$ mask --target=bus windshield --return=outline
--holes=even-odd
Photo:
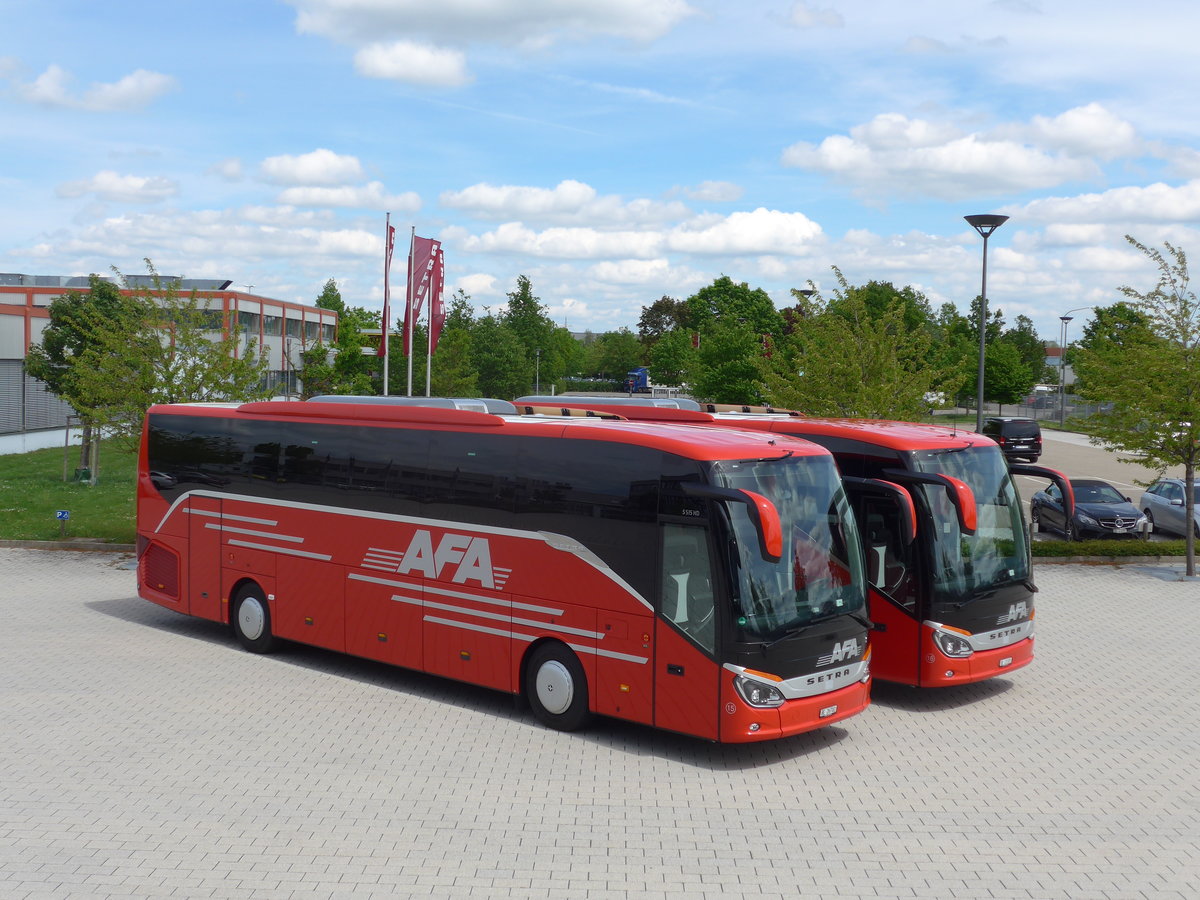
[[[919,451],[911,455],[916,471],[952,476],[965,482],[975,495],[978,522],[975,535],[961,533],[955,511],[943,487],[920,485],[933,519],[933,593],[935,602],[962,602],[1002,584],[1028,580],[1030,576],[1028,552],[1020,501],[1000,450],[995,446],[979,446],[962,449]]]
[[[730,552],[736,642],[772,641],[803,630],[807,625],[851,612],[865,616],[864,569],[857,529],[832,458],[816,456],[792,456],[775,460],[725,461],[713,463],[714,483],[723,487],[753,491],[773,501],[780,515],[784,539],[782,559],[775,564],[762,559],[755,527],[742,504],[729,504],[733,543]]]

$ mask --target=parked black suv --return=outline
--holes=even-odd
[[[996,441],[1001,448],[1007,460],[1024,459],[1030,462],[1038,462],[1042,449],[1042,439],[1039,425],[1034,419],[1023,417],[993,417],[985,419],[982,433]]]

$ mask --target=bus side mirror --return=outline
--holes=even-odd
[[[1010,473],[1048,479],[1058,487],[1061,495],[1065,522],[1070,522],[1074,516],[1075,501],[1073,488],[1068,478],[1060,471],[1041,466],[1022,464],[1014,464],[1009,467]]]
[[[778,563],[783,557],[783,531],[782,524],[777,508],[769,499],[762,495],[747,490],[724,488],[693,482],[681,482],[680,486],[684,493],[729,502],[738,502],[747,506],[758,537],[760,556],[769,563]]]
[[[915,505],[909,491],[901,485],[886,480],[848,476],[843,476],[843,483],[848,492],[865,493],[890,498],[898,510],[898,522],[902,542],[907,545],[912,543],[916,536],[918,526]]]
[[[903,483],[921,483],[942,486],[955,510],[960,530],[967,535],[975,534],[978,524],[977,506],[974,494],[969,485],[960,479],[949,475],[919,472],[900,469],[885,469],[882,474],[891,480]]]

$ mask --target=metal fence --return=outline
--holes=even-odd
[[[7,434],[63,427],[67,425],[67,417],[76,415],[71,406],[49,392],[44,383],[27,375],[24,370],[23,361],[18,359],[0,360],[0,434]]]

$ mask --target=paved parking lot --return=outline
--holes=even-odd
[[[312,649],[291,647],[273,658],[246,654],[215,624],[186,619],[138,599],[128,559],[117,555],[3,549],[0,563],[0,897],[508,897],[583,898],[721,897],[1188,898],[1200,895],[1199,669],[1193,645],[1200,587],[1168,567],[1039,567],[1038,661],[1010,678],[934,693],[879,684],[870,710],[845,723],[785,742],[725,748],[604,719],[575,736],[545,730],[503,695]]]

